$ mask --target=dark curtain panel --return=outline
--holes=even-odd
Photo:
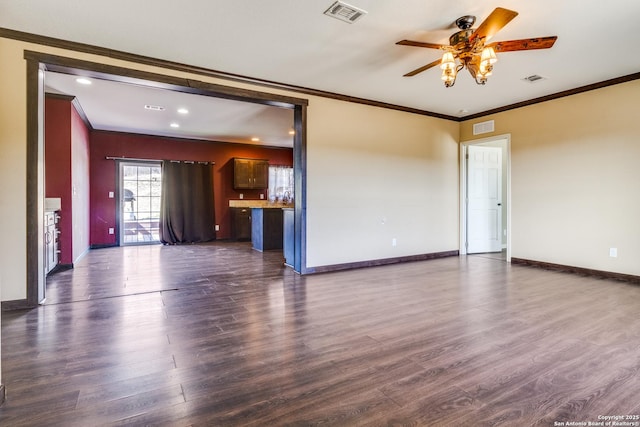
[[[215,224],[213,178],[213,169],[211,164],[172,162],[166,160],[162,162],[163,173],[160,224],[160,238],[163,243],[170,244],[203,242],[215,240]]]

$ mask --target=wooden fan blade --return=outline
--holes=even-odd
[[[484,37],[489,39],[519,14],[514,11],[498,7],[484,20],[471,36],[469,40],[472,42],[479,37]]]
[[[527,50],[542,49],[552,48],[558,36],[551,36],[549,37],[545,37],[516,40],[512,40],[493,43],[486,45],[487,47],[491,47],[497,52],[503,52]]]
[[[443,45],[425,42],[416,41],[408,40],[402,40],[400,41],[395,44],[400,45],[419,47],[437,49],[441,49],[445,47],[447,47]]]
[[[418,68],[404,75],[404,77],[410,77],[420,73],[429,69],[441,63],[441,59],[438,59],[424,66]]]

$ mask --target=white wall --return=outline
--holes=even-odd
[[[308,234],[307,257],[309,267],[329,265],[454,250],[458,250],[458,123],[357,104],[342,103],[334,100],[313,98],[309,104],[308,145]],[[395,237],[396,247],[391,245]]]
[[[0,346],[0,386],[4,385],[3,384],[2,379],[2,366],[1,368],[2,363],[1,350],[1,344]],[[0,301],[2,301],[2,271],[0,268]],[[0,343],[2,342],[1,335],[1,329],[2,331],[1,324],[1,315],[0,317]],[[0,396],[1,400],[2,396]]]
[[[26,295],[26,170],[26,68],[21,47],[16,43],[0,38],[0,62],[2,70],[0,74],[0,134],[0,217],[0,236],[0,279],[3,287],[1,292],[3,300],[25,299]]]
[[[640,126],[638,100],[640,96],[640,80],[634,81],[501,113],[462,123],[461,140],[472,140],[472,125],[476,122],[495,119],[495,135],[511,133],[511,161],[512,227],[512,257],[640,276],[640,168],[637,163],[640,158]],[[610,258],[608,250],[613,247],[618,248],[618,257]]]

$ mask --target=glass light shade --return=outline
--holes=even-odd
[[[480,64],[477,75],[478,77],[482,76],[487,77],[492,75],[492,73],[493,67],[488,65],[488,64],[484,62]]]
[[[455,69],[443,69],[442,76],[441,74],[441,79],[446,83],[450,83],[454,82],[456,78],[456,74]]]
[[[441,69],[446,70],[450,70],[455,69],[456,65],[455,60],[452,53],[450,52],[445,52],[442,58],[441,63]]]
[[[485,47],[482,52],[481,57],[481,64],[487,64],[487,65],[496,63],[497,62],[497,58],[494,49],[490,47]]]

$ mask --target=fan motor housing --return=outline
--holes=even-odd
[[[449,39],[449,42],[451,46],[455,46],[461,43],[466,43],[469,39],[469,37],[473,34],[473,30],[469,29],[465,30],[462,30],[453,34]]]
[[[476,17],[471,15],[466,15],[457,19],[455,22],[456,25],[459,29],[464,30],[470,29],[474,24],[476,20]]]

